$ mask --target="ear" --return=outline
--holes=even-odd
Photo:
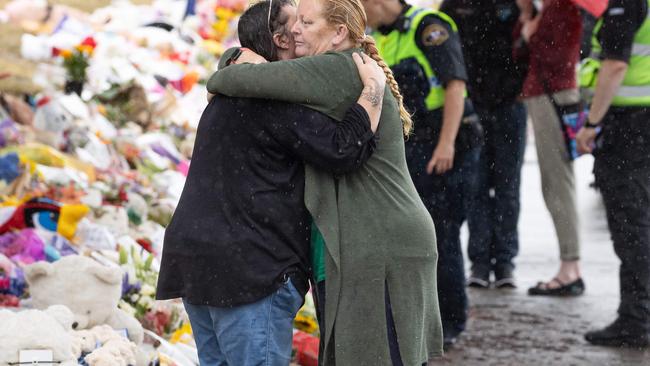
[[[290,43],[289,35],[276,33],[273,36],[273,41],[276,47],[280,49],[285,50],[289,49]]]
[[[32,284],[39,278],[43,276],[49,276],[53,272],[53,268],[51,264],[47,262],[43,261],[38,262],[34,263],[25,267],[24,272],[25,278],[28,284]]]
[[[332,45],[336,47],[337,46],[341,44],[347,40],[349,35],[349,31],[346,25],[342,24],[340,24],[335,26],[335,31],[336,31],[335,35],[332,40]]]
[[[90,270],[95,277],[96,277],[101,281],[111,285],[120,284],[122,281],[122,274],[121,270],[101,265],[93,266]]]

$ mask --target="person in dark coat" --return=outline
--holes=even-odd
[[[471,202],[468,217],[469,240],[468,245],[468,256],[472,264],[467,286],[487,289],[490,285],[490,274],[494,273],[494,288],[510,288],[516,285],[514,277],[514,259],[519,251],[518,224],[520,208],[520,182],[526,142],[526,109],[523,103],[517,100],[527,71],[525,63],[512,60],[512,33],[520,13],[515,0],[444,0],[440,10],[451,16],[458,25],[468,76],[468,91],[484,130],[485,143],[480,153],[476,193]]]
[[[288,365],[291,356],[292,320],[304,301],[310,273],[309,247],[311,218],[304,204],[305,173],[304,163],[341,175],[362,165],[371,155],[375,145],[374,132],[378,125],[385,80],[383,72],[373,60],[356,56],[362,82],[371,84],[341,122],[302,106],[272,101],[218,96],[210,101],[199,122],[190,171],[178,206],[166,232],[156,298],[161,299],[182,298],[190,319],[198,349],[201,365]],[[277,58],[292,57],[291,37],[286,37],[287,26],[295,20],[295,9],[289,2],[276,1],[274,7],[265,2],[252,6],[241,22],[265,20],[259,26],[267,42],[279,41]],[[264,17],[256,16],[259,11],[265,12]]]

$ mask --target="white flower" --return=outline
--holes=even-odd
[[[147,309],[151,308],[154,302],[152,298],[147,296],[143,296],[137,301],[137,305]]]
[[[136,311],[131,305],[123,300],[120,300],[119,304],[118,305],[119,308],[127,313],[132,316],[134,316]]]
[[[148,284],[143,284],[140,291],[141,295],[146,296],[153,296],[155,293],[155,288],[152,286]]]

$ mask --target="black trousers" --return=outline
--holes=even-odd
[[[620,305],[618,310],[619,316],[650,331],[650,108],[633,108],[611,108],[603,121],[603,128],[596,142],[594,170],[597,185],[601,190],[607,214],[608,223],[615,251],[621,262],[619,275],[620,279]]]

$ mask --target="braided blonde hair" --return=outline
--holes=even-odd
[[[406,110],[403,104],[403,97],[400,92],[398,84],[394,77],[392,71],[378,53],[375,40],[367,34],[362,41],[362,47],[366,54],[368,54],[383,70],[386,76],[392,93],[396,99],[399,107],[400,117],[403,124],[403,132],[405,136],[409,135],[412,129],[413,124],[410,113]]]
[[[381,57],[376,46],[375,40],[370,36],[365,34],[367,20],[364,8],[359,0],[320,0],[323,5],[323,13],[329,24],[342,24],[346,26],[348,30],[350,39],[360,43],[362,48],[366,54],[376,61],[383,70],[385,74],[392,93],[398,103],[400,115],[403,126],[403,132],[405,136],[409,135],[411,131],[413,123],[410,115],[403,105],[403,98],[399,90],[399,87],[393,75],[392,71]]]

